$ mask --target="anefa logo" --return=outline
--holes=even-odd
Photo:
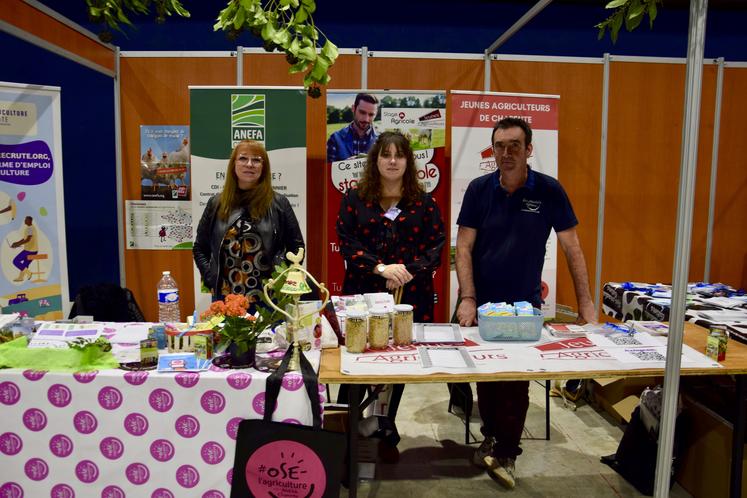
[[[326,474],[325,469],[318,455],[310,448],[297,442],[286,440],[282,440],[269,443],[257,449],[250,457],[245,468],[245,475],[249,489],[254,496],[281,496],[289,498],[314,498],[323,496],[326,486]]]
[[[261,142],[265,142],[265,95],[251,94],[231,94],[231,143],[233,147],[242,140],[255,140]]]
[[[522,201],[522,206],[521,211],[526,212],[537,214],[540,214],[541,201],[528,199],[524,198]]]

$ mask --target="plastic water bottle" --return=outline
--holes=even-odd
[[[157,289],[159,309],[159,322],[180,322],[179,290],[177,283],[171,275],[169,271],[163,271],[162,277],[158,283]]]

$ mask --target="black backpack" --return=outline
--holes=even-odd
[[[144,322],[145,318],[131,291],[118,285],[109,283],[102,283],[81,287],[70,311],[69,318],[73,318],[78,315],[88,315],[93,316],[95,321],[108,322]]]
[[[647,430],[640,417],[640,405],[632,413],[630,422],[625,431],[615,454],[601,457],[601,461],[608,465],[622,476],[641,493],[652,497],[654,489],[657,453],[658,447],[658,434],[652,434]],[[672,462],[672,474],[670,478],[670,489],[674,482],[673,477],[677,468],[680,452],[682,435],[685,433],[683,415],[679,415],[676,423]]]

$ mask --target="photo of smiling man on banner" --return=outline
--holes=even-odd
[[[333,132],[329,137],[327,143],[327,160],[333,162],[366,155],[378,136],[372,122],[377,118],[379,102],[375,96],[368,93],[358,93],[349,109],[334,109],[338,112],[328,112],[328,131],[331,116],[335,119],[345,119],[352,113],[352,120],[348,125]]]

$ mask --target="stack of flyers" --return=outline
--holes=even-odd
[[[587,330],[582,326],[577,324],[569,323],[548,322],[544,324],[545,329],[551,334],[556,337],[566,338],[585,337]]]
[[[157,368],[158,372],[177,372],[200,371],[208,370],[212,362],[210,359],[203,359],[199,358],[193,353],[173,353],[159,355]]]
[[[664,336],[668,335],[668,324],[663,323],[658,321],[628,321],[627,323],[633,326],[634,330],[639,331],[647,332],[653,335],[659,335]]]

